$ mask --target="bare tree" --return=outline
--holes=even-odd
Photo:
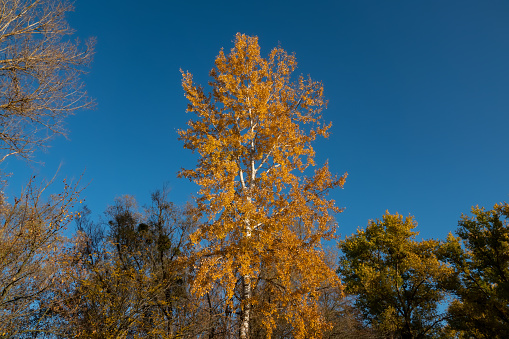
[[[62,120],[78,109],[90,107],[93,103],[87,96],[80,77],[87,69],[93,54],[93,39],[83,45],[77,40],[69,40],[73,32],[66,21],[65,14],[73,9],[72,3],[66,0],[0,0],[0,162],[13,153],[27,159],[36,148],[44,147],[47,140],[56,134],[66,135]]]

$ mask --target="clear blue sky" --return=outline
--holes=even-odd
[[[312,78],[323,82],[329,105],[323,116],[333,122],[331,138],[316,144],[318,164],[329,158],[332,172],[349,173],[345,189],[333,192],[332,196],[345,211],[337,217],[342,235],[349,235],[359,226],[364,227],[369,219],[380,218],[385,211],[415,215],[422,237],[443,238],[456,227],[460,215],[476,204],[490,207],[496,202],[509,201],[509,141],[509,1],[407,1],[245,1],[79,0],[68,21],[81,38],[97,37],[96,55],[91,71],[85,78],[88,90],[98,103],[97,110],[81,112],[67,121],[71,139],[56,138],[48,152],[35,154],[45,165],[34,164],[31,169],[21,162],[10,159],[4,169],[13,173],[9,190],[14,193],[33,170],[41,177],[51,177],[61,162],[60,177],[78,177],[85,170],[84,182],[91,182],[83,194],[94,213],[99,214],[120,194],[134,194],[142,203],[148,201],[149,193],[166,182],[172,187],[172,200],[184,203],[197,188],[184,179],[176,179],[176,172],[182,167],[193,167],[196,158],[177,139],[176,131],[191,117],[185,113],[186,103],[180,83],[180,68],[191,71],[199,83],[205,84],[214,60],[222,46],[228,51],[237,32],[258,36],[264,54],[280,43],[285,50],[296,53],[299,73],[310,74]]]

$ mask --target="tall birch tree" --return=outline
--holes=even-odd
[[[207,94],[203,88],[194,84],[192,74],[183,71],[183,89],[189,102],[187,112],[196,114],[196,118],[188,122],[189,129],[179,131],[180,139],[184,141],[184,147],[200,153],[196,168],[182,170],[178,176],[191,179],[200,186],[196,201],[197,215],[203,222],[191,239],[199,249],[195,258],[195,273],[192,291],[199,296],[204,296],[216,284],[222,286],[227,304],[223,313],[237,318],[240,338],[248,338],[253,317],[265,328],[264,336],[270,338],[276,322],[282,320],[289,323],[296,338],[319,337],[326,324],[319,313],[317,305],[318,291],[327,285],[339,284],[336,274],[326,262],[321,241],[334,238],[336,226],[333,215],[341,210],[327,196],[330,189],[343,186],[347,174],[340,177],[331,174],[327,163],[310,174],[310,167],[315,166],[312,143],[318,136],[327,137],[331,125],[323,122],[321,110],[326,106],[322,84],[304,76],[291,77],[297,65],[294,55],[289,55],[280,47],[274,48],[266,58],[261,57],[257,37],[250,37],[239,33],[229,56],[221,50],[210,73],[212,92]]]

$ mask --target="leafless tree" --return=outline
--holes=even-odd
[[[93,39],[83,44],[69,37],[74,33],[66,21],[65,14],[73,9],[72,3],[66,0],[0,0],[0,162],[9,156],[14,154],[28,159],[36,148],[44,147],[47,141],[56,134],[65,135],[63,120],[78,109],[91,107],[94,102],[87,96],[80,76],[87,70],[93,54]]]

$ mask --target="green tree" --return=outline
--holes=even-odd
[[[250,324],[255,317],[265,328],[264,336],[270,337],[277,318],[284,318],[292,327],[296,338],[318,336],[325,324],[318,311],[317,290],[325,284],[339,284],[333,269],[325,262],[321,241],[334,238],[336,224],[332,215],[340,210],[326,197],[329,190],[343,185],[345,177],[332,176],[326,164],[309,177],[302,173],[314,164],[314,151],[311,144],[319,136],[327,137],[330,124],[323,122],[321,112],[325,105],[322,84],[301,76],[293,79],[292,74],[296,67],[295,57],[278,48],[273,49],[267,58],[261,58],[258,38],[237,34],[234,46],[228,56],[221,50],[210,73],[212,93],[207,95],[201,86],[194,86],[191,73],[183,73],[183,86],[189,103],[187,111],[196,114],[196,120],[189,120],[189,129],[178,131],[185,147],[201,154],[195,169],[180,171],[180,176],[194,180],[201,188],[196,203],[198,216],[205,220],[191,238],[197,247],[203,245],[195,259],[196,268],[192,291],[198,296],[205,296],[217,282],[224,288],[224,296],[237,319],[240,338],[247,338],[251,333]],[[292,228],[297,219],[302,223],[303,236],[299,236]],[[261,289],[263,294],[255,293]]]
[[[359,229],[356,233],[340,242],[341,251],[339,272],[346,287],[346,292],[356,296],[356,304],[365,318],[374,328],[390,337],[405,338],[422,338],[431,337],[436,334],[445,316],[439,312],[439,305],[444,299],[444,293],[440,286],[451,274],[451,269],[438,260],[436,253],[440,243],[434,240],[415,241],[415,237],[419,234],[413,230],[417,225],[411,216],[405,218],[398,214],[391,215],[387,211],[381,220],[370,221],[365,230]]]
[[[452,302],[449,307],[450,319],[449,326],[460,333],[461,338],[506,338],[509,331],[509,204],[495,204],[492,210],[486,210],[477,206],[472,208],[472,216],[462,215],[457,232],[458,238],[449,233],[447,241],[442,250],[444,258],[454,269],[456,274],[455,279],[449,287],[456,295],[458,299]]]

